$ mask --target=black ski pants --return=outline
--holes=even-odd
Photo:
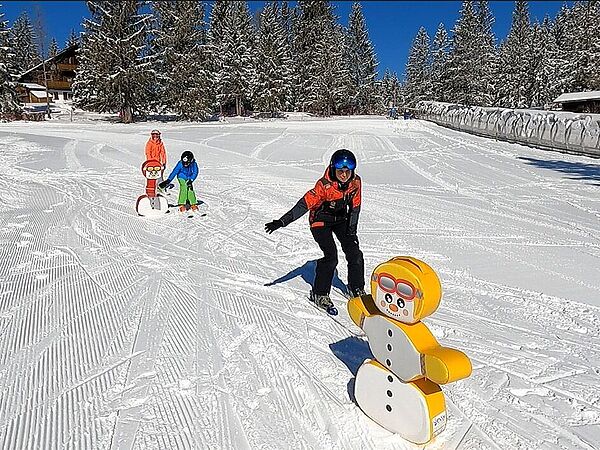
[[[334,233],[340,243],[348,264],[348,287],[351,289],[364,288],[364,262],[363,255],[359,247],[358,239],[356,235],[348,235],[346,221],[330,226],[317,227],[311,228],[312,235],[324,254],[322,258],[317,261],[315,278],[313,288],[313,292],[318,295],[322,295],[329,294],[334,274],[338,261],[337,248],[333,237]]]

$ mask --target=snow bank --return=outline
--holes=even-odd
[[[596,157],[600,157],[600,114],[581,114],[558,111],[523,110],[502,108],[470,107],[462,105],[438,102],[422,101],[417,106],[419,117],[450,128],[495,138],[501,140]]]

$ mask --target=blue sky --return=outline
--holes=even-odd
[[[461,5],[461,1],[362,1],[363,10],[371,39],[375,47],[379,62],[380,77],[388,67],[402,76],[411,43],[420,26],[424,26],[432,39],[439,23],[443,22],[448,30],[452,28],[457,18]],[[36,15],[36,9],[40,11],[49,37],[55,37],[62,48],[72,28],[77,32],[81,30],[81,21],[90,15],[84,1],[4,1],[1,9],[10,25],[22,11],[27,11],[32,21]],[[504,39],[510,28],[511,18],[514,1],[491,1],[491,8],[496,20],[494,31],[498,39]],[[562,1],[530,1],[530,18],[542,20],[547,13],[553,19],[562,5]],[[346,25],[351,8],[352,1],[334,2],[341,23]],[[260,10],[265,1],[253,1],[249,3],[252,10]]]

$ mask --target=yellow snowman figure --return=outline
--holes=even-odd
[[[362,411],[383,427],[414,443],[421,444],[428,442],[445,428],[446,422],[445,399],[439,385],[465,378],[471,374],[472,367],[469,358],[463,353],[457,350],[441,346],[421,319],[434,313],[440,304],[441,296],[441,286],[438,276],[430,266],[416,258],[401,256],[392,259],[376,267],[371,278],[371,295],[353,298],[348,303],[348,310],[351,318],[366,333],[374,360],[367,359],[358,370],[355,382],[355,398]]]

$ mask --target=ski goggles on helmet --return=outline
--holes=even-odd
[[[162,134],[158,131],[152,131],[151,134],[151,136],[159,136]]]
[[[395,293],[402,298],[406,300],[412,300],[416,295],[416,290],[413,284],[406,280],[396,279],[391,275],[386,273],[382,273],[378,275],[373,275],[372,279],[377,282],[379,287],[385,292],[390,293]]]
[[[345,155],[343,155],[343,156],[335,158],[332,163],[333,167],[338,170],[346,168],[350,170],[354,170],[356,167],[356,163],[357,162]]]

